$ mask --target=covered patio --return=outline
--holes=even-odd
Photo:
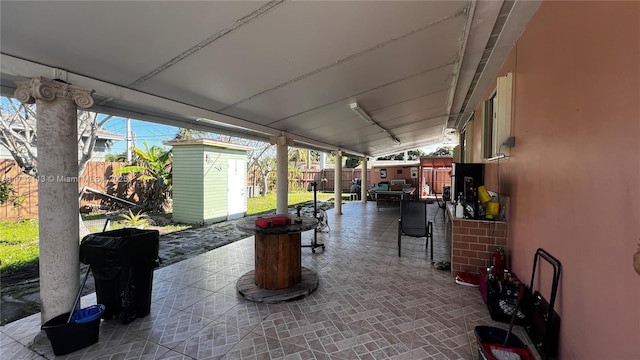
[[[38,121],[49,158],[39,157],[39,175],[68,178],[76,177],[75,119],[77,106],[111,114],[271,142],[278,147],[278,178],[286,179],[286,149],[290,145],[333,153],[338,164],[344,156],[360,158],[365,167],[367,159],[438,143],[450,135],[460,141],[460,162],[485,164],[484,185],[511,198],[506,236],[509,268],[526,278],[530,274],[535,250],[542,247],[561,260],[563,266],[556,306],[561,319],[558,358],[638,360],[640,326],[638,274],[631,265],[640,240],[640,173],[638,169],[640,149],[640,66],[640,2],[488,1],[385,1],[303,2],[274,0],[267,2],[43,2],[1,1],[1,94],[37,103],[43,114]],[[304,306],[305,312],[267,306],[259,316],[262,325],[240,336],[240,325],[234,335],[262,349],[272,344],[288,349],[330,312],[344,308],[343,326],[352,315],[355,327],[344,351],[354,350],[372,328],[418,347],[433,358],[446,358],[441,347],[465,348],[452,358],[473,356],[468,335],[474,322],[484,323],[487,316],[473,290],[454,287],[451,276],[429,268],[422,251],[410,251],[400,260],[394,253],[394,220],[367,210],[353,213],[336,205],[329,249],[319,256],[305,255],[305,266],[318,266],[324,286],[305,303],[319,296],[317,313]],[[3,342],[30,341],[39,324],[67,310],[79,286],[76,183],[41,183],[40,213],[52,215],[40,220],[42,313],[21,337],[18,323],[2,330],[13,331]],[[251,247],[247,240],[233,245],[238,251],[217,251],[223,262],[199,261],[239,272]],[[212,290],[193,288],[203,296],[184,302],[159,313],[172,320],[171,311],[182,313]],[[202,339],[229,339],[224,322]],[[286,181],[278,182],[278,212],[286,208]],[[103,335],[122,339],[129,332],[103,324]],[[220,320],[199,316],[197,331]],[[205,312],[238,305],[233,297],[229,304],[202,307]],[[192,326],[173,325],[173,333],[192,331]],[[386,316],[397,328],[381,331]],[[541,280],[540,289],[548,295],[551,284]],[[299,332],[285,329],[309,321]],[[499,132],[491,127],[500,112]],[[181,286],[180,275],[166,284]],[[198,353],[198,345],[184,346],[191,353]],[[96,346],[114,348],[106,340]],[[446,322],[454,331],[440,330]],[[162,356],[149,348],[149,357]],[[136,335],[143,347],[149,341]],[[307,335],[322,337],[326,330]],[[264,337],[248,337],[262,330]],[[427,337],[430,345],[419,345]]]
[[[326,243],[326,250],[312,254],[309,248],[302,249],[303,266],[315,270],[320,278],[319,289],[304,299],[278,304],[266,304],[247,301],[237,294],[234,284],[238,277],[254,267],[253,236],[201,255],[157,270],[154,275],[151,315],[121,326],[116,320],[103,321],[100,330],[100,342],[61,358],[78,359],[270,359],[282,358],[296,359],[477,359],[473,330],[476,325],[493,325],[506,328],[506,324],[492,322],[478,289],[455,284],[449,271],[434,269],[424,246],[424,239],[403,238],[403,257],[397,257],[397,236],[398,208],[377,211],[374,201],[364,204],[352,202],[344,205],[342,216],[337,216],[333,210],[328,211],[331,233],[318,233],[318,240]],[[40,313],[1,327],[3,356],[14,359],[54,358],[50,345],[29,347],[40,328]],[[434,260],[449,259],[450,250],[444,239],[444,217],[436,204],[430,204],[428,217],[434,224]],[[303,244],[312,240],[313,231],[303,233]],[[88,305],[95,303],[95,293],[82,299]],[[516,334],[525,339],[521,328],[516,328]]]

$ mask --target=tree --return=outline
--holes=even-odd
[[[10,180],[0,180],[0,206],[6,203],[10,203],[14,208],[20,207],[26,200],[25,196],[16,192],[12,186]]]
[[[262,182],[260,190],[260,195],[265,196],[268,192],[270,188],[269,178],[276,169],[276,165],[275,146],[265,142],[236,138],[232,138],[230,142],[247,146],[252,147],[253,150],[249,150],[247,153],[247,171],[250,171],[255,168],[260,174]]]
[[[141,194],[140,198],[144,210],[155,212],[165,212],[170,207],[169,203],[171,199],[172,181],[172,154],[170,150],[166,150],[158,146],[149,147],[148,143],[145,140],[144,144],[145,150],[135,147],[133,148],[136,158],[133,165],[113,170],[115,174],[130,173],[136,173],[136,179],[141,181],[142,185],[139,188]]]
[[[185,128],[180,128],[175,136],[173,140],[191,140],[205,137],[209,134],[208,133],[204,131],[196,130]]]
[[[441,147],[430,153],[426,156],[433,157],[452,157],[453,155],[453,148],[451,147]]]
[[[293,162],[295,168],[298,168],[298,163],[303,164],[302,163],[306,164],[306,168],[311,168],[312,161],[319,161],[320,157],[320,152],[313,150],[302,148],[295,147],[291,147],[288,151],[289,162]]]
[[[345,168],[356,168],[359,164],[360,166],[361,161],[359,158],[348,157],[346,160],[345,164]]]
[[[105,157],[105,162],[126,162],[127,160],[127,156],[126,152],[121,152],[123,153],[115,154],[106,154]]]
[[[425,156],[425,153],[420,149],[414,149],[416,150],[412,150],[408,151],[408,160],[418,160],[421,158],[419,157]]]
[[[313,155],[311,150],[297,147],[290,147],[288,150],[288,161],[289,183],[291,190],[303,190],[302,173],[301,168],[300,170],[299,165],[305,164],[305,168],[311,168],[312,157]]]
[[[409,161],[414,160],[419,160],[420,156],[425,156],[425,153],[420,149],[414,149],[416,150],[411,150],[407,151],[407,159],[405,159]],[[394,154],[382,157],[378,157],[377,160],[405,160],[404,157],[405,152],[401,152],[401,153]]]
[[[270,176],[276,169],[277,165],[276,158],[272,156],[268,156],[256,160],[255,165],[259,171],[262,179],[261,196],[265,196],[269,190],[270,186],[269,180]]]
[[[37,177],[36,156],[34,144],[36,136],[36,129],[33,121],[29,121],[30,118],[35,119],[35,112],[33,106],[25,106],[20,104],[15,100],[6,98],[2,98],[2,105],[0,108],[0,142],[10,153],[22,171],[26,174],[33,177]]]
[[[114,117],[110,115],[103,116],[101,120],[98,120],[99,113],[84,111],[78,111],[78,123],[79,127],[78,134],[78,145],[81,150],[81,155],[78,166],[78,170],[79,176],[82,175],[87,165],[93,154],[98,136],[98,130],[102,128],[107,121]],[[107,141],[107,146],[111,145],[111,141]]]
[[[230,142],[234,144],[246,146],[252,148],[251,150],[247,151],[247,171],[248,173],[254,170],[260,173],[261,180],[262,184],[260,190],[261,196],[265,196],[269,190],[270,186],[269,178],[276,169],[276,155],[275,146],[269,143],[261,141],[247,139],[216,134],[212,134],[212,137],[222,141]]]
[[[27,105],[21,104],[15,99],[2,97],[0,109],[0,142],[11,154],[13,158],[24,173],[33,177],[37,177],[37,164],[36,145],[37,135],[35,105]],[[80,156],[78,163],[78,176],[81,176],[94,151],[97,138],[97,133],[113,116],[82,110],[78,110],[78,145]]]
[[[1,97],[0,102],[0,144],[8,149],[22,172],[37,179],[37,161],[36,148],[37,132],[35,106],[22,104],[16,99]],[[78,163],[78,177],[81,177],[94,151],[98,131],[112,116],[78,109],[78,145],[80,156]],[[90,232],[83,222],[79,211],[79,234],[81,238]],[[102,118],[98,119],[101,114]]]

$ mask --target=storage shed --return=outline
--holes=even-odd
[[[173,147],[173,221],[183,223],[212,223],[244,217],[247,209],[246,194],[246,163],[247,151],[252,148],[226,142],[208,139],[187,140],[164,142],[164,144]]]

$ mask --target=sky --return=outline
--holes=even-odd
[[[141,148],[145,147],[142,142],[147,141],[150,147],[154,145],[163,146],[161,142],[172,140],[180,128],[176,127],[163,125],[137,120],[131,120],[131,129],[135,141],[134,146]],[[105,122],[104,129],[121,135],[126,136],[126,119],[121,117],[115,117]],[[108,153],[115,154],[126,152],[126,141],[115,141],[111,149]]]
[[[180,128],[152,123],[138,120],[131,120],[131,126],[132,132],[135,133],[136,144],[133,146],[144,147],[143,143],[146,139],[150,146],[156,145],[163,146],[162,141],[172,140]],[[104,129],[121,135],[126,137],[126,119],[121,117],[115,117],[105,122]],[[107,153],[116,154],[126,152],[126,141],[114,141],[112,149]],[[3,109],[12,110],[8,98],[4,96],[0,98],[0,105]],[[98,118],[99,120],[107,115],[101,114]],[[17,100],[12,100],[17,104]]]
[[[132,119],[131,122],[131,128],[135,142],[133,146],[143,148],[146,140],[150,147],[155,145],[167,147],[162,144],[162,142],[172,140],[179,131],[178,127],[164,125]],[[118,117],[114,117],[106,122],[103,128],[114,133],[119,134],[126,137],[126,118]],[[114,141],[112,148],[106,152],[114,155],[126,152],[126,141]],[[429,153],[437,149],[441,145],[439,145],[421,148],[425,153]],[[8,105],[7,98],[1,96],[0,101],[4,108]]]
[[[131,119],[131,130],[134,135],[135,142],[133,145],[140,148],[144,147],[143,142],[146,140],[150,147],[155,145],[167,147],[162,144],[163,141],[168,141],[173,139],[179,130],[178,127],[164,125]],[[121,117],[114,117],[105,123],[104,129],[121,135],[126,136],[126,119]],[[106,153],[119,154],[126,151],[126,141],[115,141],[110,151]],[[438,144],[433,146],[421,148],[426,153],[430,153],[442,145]]]

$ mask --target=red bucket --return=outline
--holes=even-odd
[[[517,354],[521,360],[534,360],[535,357],[528,347],[514,334],[510,335],[506,346],[503,346],[507,331],[499,328],[488,326],[476,326],[475,329],[479,358],[485,360],[497,360],[519,358],[510,354]]]

